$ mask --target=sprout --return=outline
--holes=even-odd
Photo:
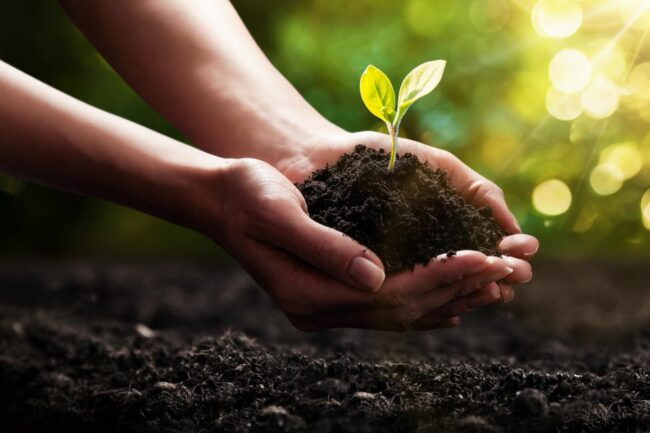
[[[388,170],[392,171],[395,163],[397,150],[397,137],[401,121],[409,107],[417,100],[432,92],[441,80],[446,63],[443,59],[423,63],[411,71],[405,78],[400,87],[398,100],[396,106],[395,93],[391,81],[381,70],[372,65],[367,66],[361,77],[360,84],[361,97],[368,110],[375,116],[384,121],[390,134],[392,146]]]

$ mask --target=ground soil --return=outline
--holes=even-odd
[[[478,250],[490,255],[498,254],[497,245],[505,234],[493,218],[490,209],[486,207],[478,209],[468,203],[450,186],[447,175],[443,171],[431,169],[412,154],[405,154],[399,157],[393,171],[387,171],[389,155],[382,149],[378,151],[359,144],[353,152],[341,156],[337,162],[313,173],[311,177],[298,186],[306,200],[311,217],[320,223],[336,229],[358,241],[372,250],[381,258],[387,272],[397,271],[420,263],[424,264],[437,255],[467,249]]]
[[[307,334],[294,330],[258,287],[237,267],[72,263],[0,263],[0,431],[135,432],[249,432],[650,432],[650,296],[645,263],[565,262],[538,263],[535,282],[521,289],[514,303],[468,314],[462,328],[432,332],[399,334],[346,330]]]

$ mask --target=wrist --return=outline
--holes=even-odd
[[[255,106],[250,106],[235,120],[229,121],[227,127],[221,124],[212,124],[197,128],[196,133],[188,133],[193,142],[202,149],[210,153],[226,158],[254,158],[267,162],[281,171],[295,160],[311,153],[326,141],[331,141],[331,137],[345,132],[314,111],[309,113],[307,109],[300,110],[289,107],[268,109],[261,103]]]
[[[204,234],[214,239],[216,235],[213,228],[221,226],[225,212],[224,207],[224,196],[227,191],[226,184],[227,174],[236,160],[218,157],[196,149],[191,149],[196,151],[190,162],[174,168],[174,173],[170,174],[175,177],[176,190],[175,194],[177,199],[168,199],[172,214],[170,220],[183,226]]]

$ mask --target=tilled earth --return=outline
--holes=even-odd
[[[461,328],[427,333],[397,334],[350,330],[306,334],[295,331],[256,285],[238,268],[188,265],[144,265],[83,262],[41,263],[0,262],[0,432],[112,432],[116,431],[169,432],[214,431],[349,432],[650,432],[650,331],[650,294],[645,263],[579,262],[542,262],[534,282],[520,289],[515,303],[469,314]]]

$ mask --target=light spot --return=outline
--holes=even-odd
[[[534,190],[532,194],[532,199],[533,205],[537,211],[543,214],[551,216],[559,215],[564,213],[570,208],[572,200],[572,195],[570,190],[566,184],[560,180],[556,179],[552,179],[541,183]]]
[[[552,59],[549,66],[549,77],[554,86],[559,90],[568,93],[573,93],[578,92],[585,88],[591,79],[592,73],[592,69],[591,64],[586,56],[580,51],[573,49],[567,49],[559,52]]]
[[[565,121],[573,120],[579,116],[583,111],[582,101],[579,93],[565,93],[558,90],[554,87],[550,87],[546,95],[546,107],[548,111],[554,118]]]
[[[618,191],[622,187],[624,179],[623,174],[617,166],[611,163],[603,163],[596,166],[592,171],[590,177],[590,184],[593,190],[598,194],[603,196],[612,194]]]
[[[630,89],[636,97],[645,101],[650,101],[650,62],[647,62],[636,65],[629,75],[627,83]]]
[[[618,109],[619,103],[619,90],[617,86],[608,79],[603,76],[598,76],[583,90],[581,98],[586,114],[595,119],[601,119],[609,117]]]
[[[650,230],[650,189],[648,189],[643,195],[641,199],[640,205],[641,209],[641,215],[643,224],[646,229]]]
[[[537,2],[532,11],[531,18],[533,26],[538,34],[542,36],[554,38],[565,38],[573,34],[580,28],[583,18],[582,10],[580,6],[576,1],[570,0],[541,0]]]
[[[590,43],[587,52],[590,57],[592,65],[592,75],[603,75],[616,82],[621,83],[628,71],[625,51],[621,49],[618,43],[614,43],[609,39],[599,39]]]
[[[413,32],[421,36],[429,37],[433,37],[437,36],[443,32],[445,24],[451,21],[456,13],[457,7],[457,3],[444,0],[410,0],[404,9],[406,23]]]
[[[624,180],[630,179],[639,173],[643,165],[643,158],[636,145],[632,142],[624,142],[626,143],[617,144],[606,147],[601,153],[600,158],[600,162],[614,164],[621,171]]]

